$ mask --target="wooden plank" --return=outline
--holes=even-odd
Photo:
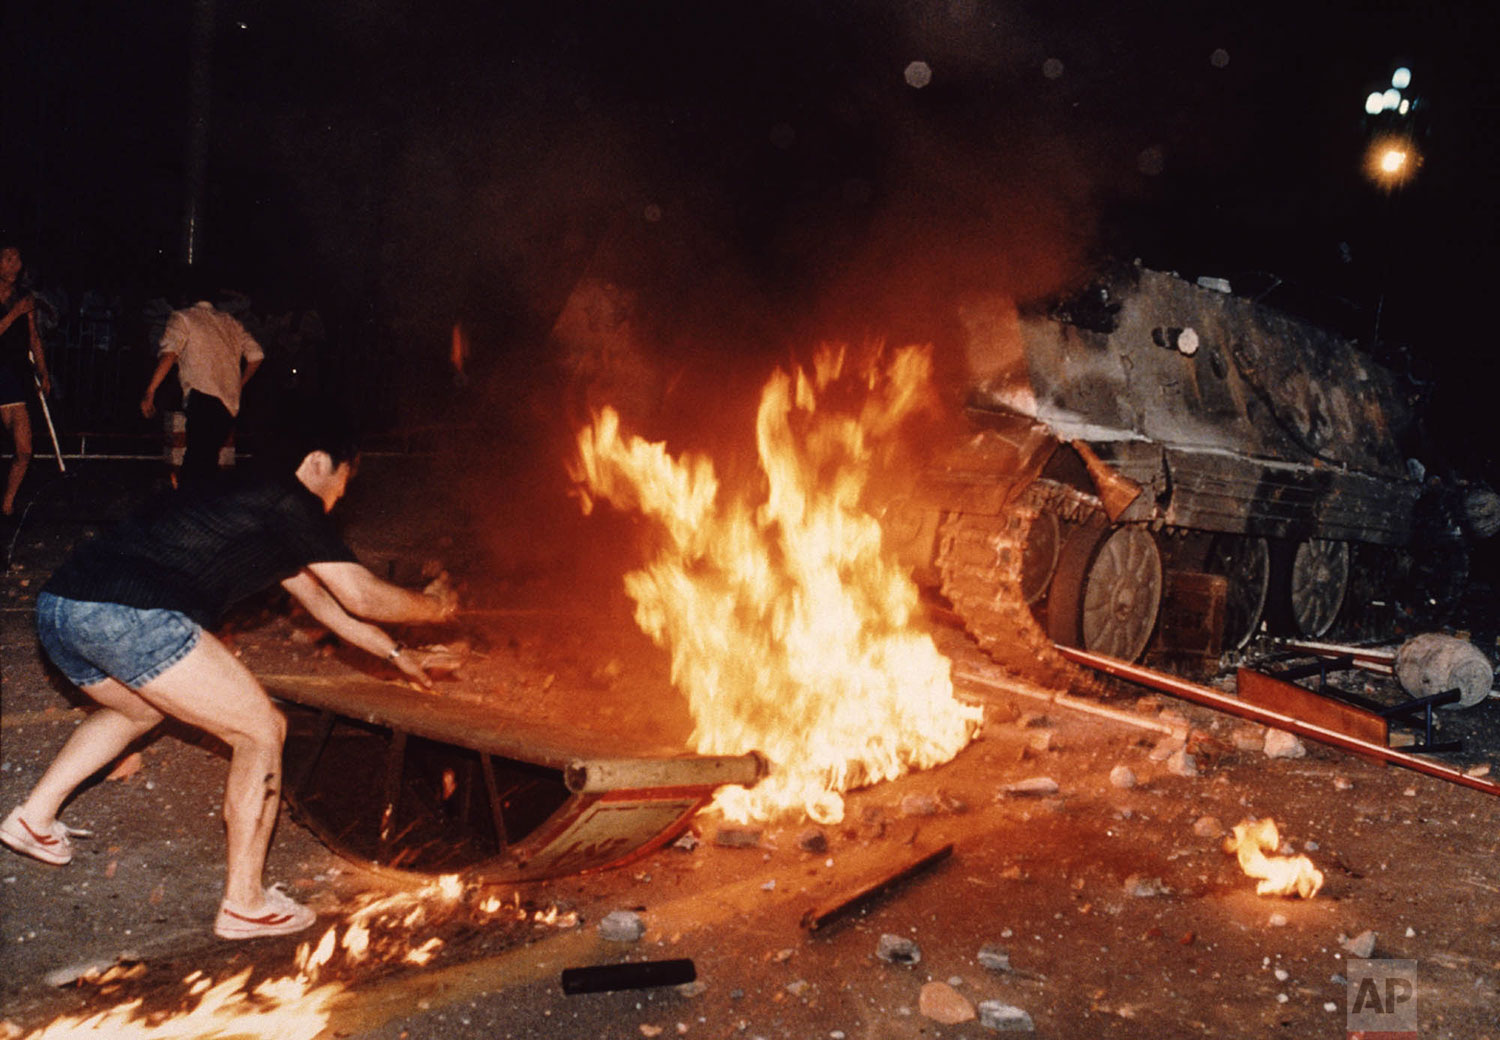
[[[605,732],[589,730],[587,712],[577,712],[576,721],[567,726],[551,725],[505,713],[502,703],[420,691],[409,684],[358,677],[336,678],[289,675],[260,676],[263,685],[272,696],[347,717],[502,757],[561,770],[580,759],[603,758],[673,758],[689,753],[687,748],[633,739],[621,731]]]
[[[946,859],[952,854],[954,847],[951,842],[935,849],[924,852],[911,861],[890,868],[878,876],[871,878],[809,910],[804,914],[800,924],[809,931],[818,931],[844,915],[863,908],[889,890]]]
[[[1380,715],[1330,697],[1320,695],[1295,684],[1242,667],[1236,672],[1236,688],[1241,700],[1371,743],[1384,744],[1388,743],[1388,721]]]

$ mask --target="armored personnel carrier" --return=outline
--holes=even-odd
[[[927,474],[915,502],[896,514],[886,530],[924,582],[943,593],[972,635],[999,661],[1030,671],[1060,662],[1054,642],[1134,661],[1186,624],[1207,633],[1210,652],[1240,647],[1265,627],[1317,639],[1372,620],[1414,576],[1413,549],[1419,544],[1450,578],[1462,571],[1463,511],[1408,459],[1414,424],[1412,399],[1397,378],[1352,344],[1303,321],[1232,293],[1220,280],[1189,281],[1134,265],[1114,272],[1039,313],[980,307],[963,314],[970,356],[983,370],[966,403],[973,435]]]

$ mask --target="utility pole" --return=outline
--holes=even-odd
[[[189,50],[190,65],[188,97],[189,101],[188,124],[185,158],[185,185],[180,258],[185,266],[192,267],[200,261],[207,157],[208,153],[212,72],[212,51],[215,17],[215,0],[194,0]]]

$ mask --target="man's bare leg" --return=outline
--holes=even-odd
[[[131,742],[145,734],[163,720],[163,714],[122,683],[112,678],[81,689],[101,706],[75,729],[22,805],[22,817],[34,828],[45,831],[53,823],[64,801],[83,782],[118,757]]]
[[[226,899],[251,911],[263,905],[262,871],[270,839],[279,808],[282,746],[286,723],[252,674],[218,639],[205,631],[192,651],[160,676],[140,688],[139,693],[158,710],[210,732],[230,746],[231,756],[224,805],[227,839]]]

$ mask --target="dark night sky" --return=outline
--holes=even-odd
[[[734,4],[699,2],[416,3],[405,0],[218,0],[204,258],[258,292],[363,314],[393,335],[419,337],[459,317],[530,350],[578,274],[592,269],[637,286],[656,314],[673,316],[663,338],[734,332],[778,352],[807,334],[942,338],[924,326],[966,291],[1003,287],[1023,295],[1055,289],[1104,255],[1251,284],[1270,271],[1318,300],[1337,296],[1362,309],[1320,303],[1361,330],[1383,293],[1382,328],[1437,366],[1464,359],[1485,331],[1497,208],[1490,185],[1495,165],[1494,5],[1357,0],[1292,4],[791,0]],[[43,274],[88,284],[164,279],[179,246],[191,2],[127,5],[13,3],[5,20],[4,223]],[[1418,178],[1394,197],[1377,192],[1358,172],[1366,131],[1361,101],[1401,63],[1413,68],[1424,163]],[[910,61],[930,65],[932,82],[917,90],[902,78]]]

